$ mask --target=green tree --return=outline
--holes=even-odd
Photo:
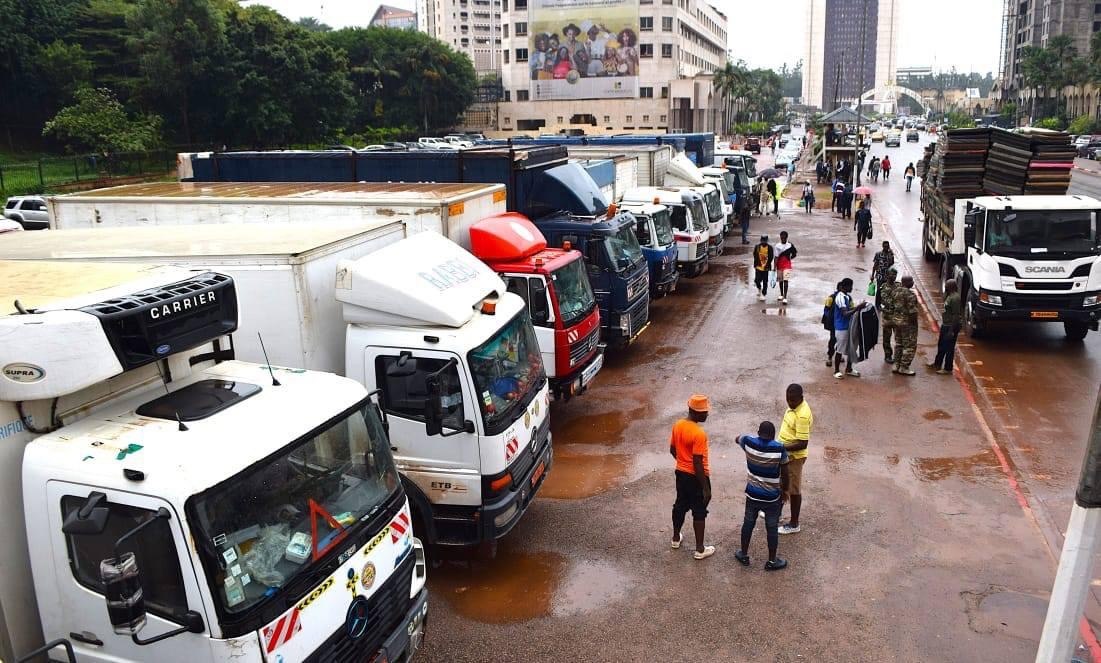
[[[79,44],[56,40],[42,49],[37,64],[40,76],[60,93],[72,94],[78,89],[89,84],[92,80],[93,66],[92,62]]]
[[[1091,134],[1095,132],[1097,125],[1096,121],[1089,115],[1084,114],[1077,117],[1068,125],[1067,130],[1071,133],[1076,135]]]
[[[212,111],[213,102],[222,91],[219,85],[225,82],[217,76],[226,60],[229,45],[226,37],[225,18],[231,6],[223,3],[230,0],[141,0],[127,19],[132,34],[128,43],[137,56],[142,75],[142,92],[144,96],[158,103],[166,116],[177,115],[180,123],[180,134],[187,144],[193,141],[192,119],[197,107]]]
[[[1056,54],[1049,49],[1033,46],[1024,46],[1022,50],[1021,65],[1022,79],[1025,84],[1033,89],[1031,117],[1036,118],[1038,110],[1038,99],[1042,97],[1046,100],[1051,83],[1058,80],[1059,62]]]
[[[310,31],[317,32],[328,32],[332,31],[332,27],[324,23],[313,17],[303,17],[296,21],[296,25]]]
[[[76,91],[74,104],[61,109],[43,128],[43,135],[52,135],[71,151],[86,150],[109,154],[150,149],[159,142],[160,118],[153,115],[130,116],[111,91],[105,88],[84,87]]]
[[[136,8],[136,0],[88,0],[78,13],[75,27],[67,39],[80,46],[93,65],[91,79],[98,85],[112,89],[124,103],[128,103],[142,87],[140,70],[136,54],[126,45],[131,33],[127,23],[127,16]]]

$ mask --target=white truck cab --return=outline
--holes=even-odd
[[[677,245],[677,268],[685,277],[692,278],[699,276],[707,271],[709,256],[709,239],[710,233],[707,214],[702,195],[690,188],[666,187],[636,187],[625,192],[622,202],[629,205],[640,204],[652,204],[666,206],[670,211],[673,230]]]
[[[1023,195],[1019,196],[991,196],[955,200],[952,219],[936,219],[934,208],[928,206],[924,220],[924,251],[926,259],[942,261],[942,283],[949,278],[956,278],[963,303],[963,327],[970,335],[979,336],[993,322],[1004,320],[1063,323],[1067,337],[1080,341],[1090,329],[1097,330],[1101,312],[1101,201],[1078,195]]]
[[[0,655],[5,660],[32,660],[33,653],[67,647],[70,662],[200,662],[400,659],[417,650],[427,612],[423,550],[412,536],[410,513],[380,414],[362,385],[337,375],[240,362],[231,359],[238,307],[233,280],[224,274],[137,265],[0,261],[0,432],[2,551],[7,571],[0,582]]]
[[[724,198],[718,184],[707,179],[696,165],[682,152],[674,157],[670,162],[665,181],[665,187],[676,187],[693,189],[703,197],[709,232],[709,252],[712,256],[721,255],[724,247],[725,226],[728,212],[724,204]],[[731,206],[729,213],[734,212]]]
[[[492,543],[514,527],[538,491],[552,463],[548,382],[540,356],[540,349],[523,299],[507,290],[501,278],[485,264],[444,237],[423,232],[356,261],[342,261],[338,267],[336,297],[342,303],[348,328],[345,355],[347,376],[363,383],[370,390],[381,389],[383,408],[389,420],[396,457],[426,536],[435,543],[461,545]]]

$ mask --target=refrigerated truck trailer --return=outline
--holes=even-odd
[[[211,663],[328,660],[403,660],[416,653],[427,614],[424,555],[410,528],[410,511],[380,415],[362,383],[327,373],[246,363],[232,357],[239,302],[233,278],[218,272],[136,264],[0,260],[0,527],[4,574],[0,574],[0,658],[11,662],[49,659],[96,663]],[[372,616],[369,628],[349,628],[352,611]]]
[[[422,232],[405,239],[401,222],[373,222],[354,229],[344,224],[228,224],[49,231],[23,242],[0,242],[0,259],[89,261],[102,260],[155,261],[198,269],[212,269],[232,276],[246,309],[234,347],[238,357],[295,367],[341,373],[380,393],[395,455],[411,502],[419,536],[430,543],[489,546],[513,529],[527,509],[552,465],[549,413],[549,385],[525,302],[507,289],[496,273],[464,249],[437,233]]]

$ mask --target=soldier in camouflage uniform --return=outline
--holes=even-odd
[[[892,344],[892,336],[896,329],[896,322],[894,318],[894,294],[899,285],[896,280],[897,276],[897,269],[893,266],[886,269],[884,281],[878,286],[877,292],[880,302],[880,312],[882,323],[882,329],[884,356],[885,363],[894,364],[894,352]]]
[[[897,348],[895,354],[895,364],[891,372],[911,376],[916,374],[910,366],[916,352],[918,329],[918,302],[913,288],[914,282],[912,276],[904,276],[899,284],[892,292],[892,303],[894,318],[897,322],[895,329],[897,341]]]

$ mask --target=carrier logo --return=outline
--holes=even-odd
[[[176,301],[156,306],[150,310],[150,317],[155,320],[164,319],[179,313],[189,311],[196,308],[217,302],[215,291],[208,291],[186,297]]]
[[[44,369],[32,364],[24,363],[12,363],[3,367],[2,372],[4,377],[14,382],[23,383],[34,383],[44,379],[45,373]]]
[[[1066,268],[1062,266],[1025,266],[1024,271],[1028,273],[1065,273]]]

